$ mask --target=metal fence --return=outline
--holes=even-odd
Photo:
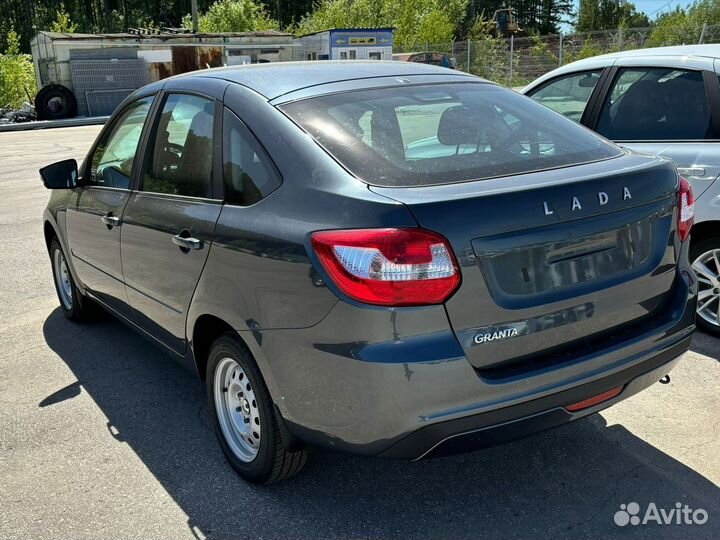
[[[667,35],[660,39],[658,35],[653,33],[654,28],[621,28],[616,30],[526,37],[497,38],[489,37],[481,40],[434,44],[429,43],[406,47],[394,46],[393,53],[404,53],[429,51],[445,53],[455,58],[458,69],[513,87],[524,86],[536,78],[562,65],[585,58],[608,53],[656,46],[707,43],[720,43],[720,26],[703,25],[695,29],[679,29],[677,35]]]

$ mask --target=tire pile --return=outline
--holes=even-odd
[[[56,120],[75,117],[77,114],[77,101],[72,91],[66,87],[58,84],[50,84],[40,89],[35,98],[35,108],[38,120]]]

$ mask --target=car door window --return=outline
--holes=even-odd
[[[107,132],[96,147],[90,160],[90,171],[84,185],[129,189],[132,169],[138,145],[144,124],[149,112],[154,96],[149,96],[137,100],[126,107],[115,122],[114,127]]]
[[[148,192],[197,197],[210,197],[213,159],[213,131],[215,102],[210,99],[188,94],[171,94],[166,97],[160,116],[156,122],[145,167],[142,190]]]
[[[709,110],[702,72],[667,68],[627,68],[619,72],[602,108],[596,131],[610,139],[622,141],[685,140],[709,139],[711,135]]]
[[[257,202],[279,187],[281,180],[263,150],[250,132],[235,114],[225,108],[223,120],[224,144],[223,154],[224,168],[225,199],[228,203],[246,206]]]
[[[590,99],[592,92],[600,78],[602,70],[596,70],[573,74],[555,79],[539,88],[530,95],[531,98],[579,123],[586,106]]]

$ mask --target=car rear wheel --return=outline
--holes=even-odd
[[[692,246],[690,254],[692,266],[698,277],[698,298],[696,322],[699,328],[708,333],[720,336],[720,237],[713,237],[701,240]]]
[[[81,294],[76,286],[71,273],[63,250],[57,238],[55,238],[51,241],[50,248],[50,255],[55,286],[60,303],[61,308],[66,316],[73,321],[87,320],[90,310],[89,300]]]
[[[213,422],[220,445],[230,464],[241,477],[253,483],[270,484],[291,477],[301,469],[306,460],[306,450],[288,451],[284,446],[270,396],[262,377],[253,359],[237,337],[229,332],[217,339],[211,348],[207,366],[206,383],[210,408],[213,412]]]

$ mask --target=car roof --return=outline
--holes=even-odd
[[[660,47],[628,50],[602,55],[599,57],[616,59],[619,58],[657,56],[692,56],[716,58],[720,58],[720,44],[704,44],[702,45],[688,45]]]
[[[294,91],[340,82],[357,81],[387,77],[435,76],[453,79],[457,78],[472,79],[478,81],[483,80],[466,73],[441,67],[411,62],[389,61],[362,61],[341,60],[333,61],[282,62],[244,65],[195,71],[175,77],[209,77],[222,79],[248,87],[271,100]],[[324,93],[318,88],[317,94]]]
[[[561,75],[585,69],[598,69],[612,65],[615,61],[623,59],[635,59],[661,57],[665,59],[680,58],[720,58],[720,44],[709,44],[705,45],[688,45],[648,48],[623,51],[600,55],[570,63],[554,70],[538,78],[523,89],[522,94],[548,79]]]

